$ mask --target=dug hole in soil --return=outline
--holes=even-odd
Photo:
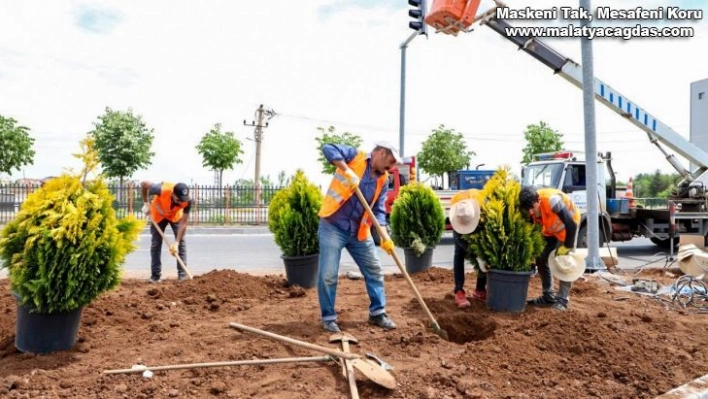
[[[391,391],[357,374],[357,387],[362,398],[651,398],[708,373],[708,350],[705,344],[705,316],[684,311],[668,302],[617,290],[596,276],[587,276],[574,284],[568,313],[529,307],[522,314],[491,313],[484,303],[474,302],[464,311],[454,307],[452,270],[435,267],[411,276],[433,314],[452,341],[443,340],[428,328],[428,319],[402,275],[386,275],[387,312],[399,327],[387,332],[367,324],[368,299],[363,281],[340,278],[337,302],[340,326],[360,341],[351,350],[361,354],[374,353],[393,366],[398,387]],[[84,309],[77,344],[72,350],[45,355],[22,354],[14,346],[16,304],[9,292],[9,282],[1,279],[0,310],[0,398],[122,398],[213,397],[236,398],[349,398],[348,382],[335,362],[259,365],[156,371],[151,379],[138,374],[105,375],[103,370],[128,369],[137,364],[153,366],[324,355],[318,352],[232,329],[228,323],[235,322],[337,350],[320,324],[316,289],[288,288],[283,275],[258,277],[229,270],[216,270],[184,282],[168,281],[155,285],[126,278],[117,290],[105,294]],[[656,280],[663,285],[672,285],[680,270],[654,269],[639,276]],[[532,278],[528,296],[539,295],[539,277]],[[471,290],[476,275],[467,273],[466,287]]]

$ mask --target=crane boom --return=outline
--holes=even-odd
[[[708,153],[699,148],[669,127],[654,116],[601,80],[595,78],[593,86],[596,99],[648,134],[650,141],[659,147],[673,167],[689,182],[697,179],[708,170]],[[483,13],[475,18],[475,22],[485,25],[514,43],[522,50],[548,67],[578,88],[583,88],[582,68],[580,64],[561,54],[542,41],[534,37],[512,36],[508,34],[508,28],[513,27],[506,21],[496,17],[496,8],[504,5],[499,1],[495,1],[497,6]],[[699,168],[690,174],[673,156],[668,154],[659,146],[658,142],[662,143],[694,164]]]

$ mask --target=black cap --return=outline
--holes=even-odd
[[[173,188],[173,192],[181,202],[188,202],[190,199],[189,193],[189,189],[187,185],[183,183],[176,183]]]

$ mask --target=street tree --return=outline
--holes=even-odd
[[[326,129],[318,126],[319,137],[315,138],[319,155],[318,160],[322,165],[322,173],[330,175],[334,173],[336,169],[336,167],[327,161],[322,152],[322,149],[325,144],[342,144],[351,146],[357,148],[362,144],[363,140],[360,136],[349,132],[337,133],[334,126],[330,126]]]
[[[36,152],[32,149],[35,139],[29,136],[29,128],[18,125],[16,119],[5,117],[0,114],[0,173],[11,174],[13,169],[21,170],[22,166],[33,164],[35,153]]]
[[[421,151],[417,154],[417,158],[419,167],[431,176],[443,178],[445,173],[452,171],[468,168],[472,157],[477,153],[467,150],[467,146],[463,134],[447,128],[441,124],[438,128],[434,129],[431,134],[422,144]]]
[[[150,165],[154,152],[150,151],[154,137],[152,129],[148,129],[141,116],[133,114],[131,108],[126,112],[113,110],[107,106],[104,114],[98,117],[98,122],[94,122],[94,129],[87,134],[94,139],[94,146],[98,154],[98,158],[102,167],[103,173],[107,178],[119,178],[118,200],[122,200],[124,179],[129,178],[137,171]]]
[[[526,145],[522,151],[522,164],[526,165],[534,160],[533,158],[535,154],[558,151],[563,148],[563,134],[558,132],[550,127],[546,122],[540,120],[539,124],[534,124],[528,125],[524,133],[524,137],[526,141]]]
[[[203,136],[196,148],[203,159],[202,165],[213,170],[218,171],[219,175],[218,181],[218,185],[222,186],[223,171],[227,169],[232,170],[234,165],[239,164],[243,162],[240,156],[243,152],[242,148],[243,146],[242,142],[236,138],[234,132],[221,132],[221,124],[217,123],[210,131]]]

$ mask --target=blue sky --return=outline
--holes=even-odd
[[[329,178],[320,174],[314,138],[319,126],[332,126],[361,135],[367,147],[379,140],[399,142],[400,45],[410,34],[407,1],[314,0],[257,2],[210,0],[198,3],[181,0],[31,1],[0,0],[0,114],[13,117],[30,128],[36,140],[36,162],[11,178],[52,176],[74,163],[70,155],[106,106],[138,113],[155,132],[153,165],[135,175],[135,179],[212,182],[214,173],[203,169],[195,145],[216,122],[235,133],[244,144],[243,163],[225,174],[226,179],[252,178],[255,165],[253,130],[242,123],[251,120],[258,105],[263,103],[277,113],[264,133],[262,171],[273,176],[303,168],[313,180],[325,185]],[[543,120],[564,134],[568,148],[580,149],[583,143],[582,93],[487,27],[477,27],[473,32],[455,37],[433,34],[416,37],[407,50],[406,156],[416,152],[430,131],[442,123],[464,134],[469,148],[477,153],[471,164],[519,166],[525,126]],[[689,83],[708,77],[706,21],[693,23],[698,36],[691,39],[594,40],[595,75],[624,93],[684,136],[689,136]],[[598,150],[613,151],[618,178],[659,169],[673,171],[645,134],[597,103]],[[703,2],[684,0],[597,0],[591,5],[616,7],[657,6],[707,7]],[[577,6],[578,0],[506,0],[511,7]],[[557,39],[548,41],[559,51],[580,62],[579,40]],[[483,0],[480,12],[491,5],[491,1]]]

